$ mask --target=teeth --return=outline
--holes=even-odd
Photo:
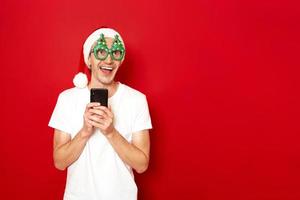
[[[113,68],[112,67],[102,66],[99,68],[102,69],[112,71]]]

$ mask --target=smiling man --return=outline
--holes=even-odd
[[[100,28],[91,34],[86,40],[83,46],[83,54],[86,66],[91,70],[91,79],[88,85],[82,85],[63,91],[59,96],[54,110],[50,119],[49,126],[54,128],[54,135],[53,156],[55,167],[61,170],[67,169],[67,178],[64,196],[64,200],[137,200],[137,188],[134,180],[133,169],[140,174],[148,168],[150,147],[149,131],[152,127],[146,98],[144,94],[121,83],[115,81],[115,76],[125,57],[125,45],[123,40],[119,33],[112,29],[108,28]],[[108,89],[108,107],[102,106],[98,103],[90,103],[90,88],[103,88]]]

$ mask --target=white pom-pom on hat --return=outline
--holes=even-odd
[[[87,87],[88,82],[88,78],[87,78],[86,74],[85,74],[81,72],[79,72],[73,79],[73,81],[74,85],[78,88],[82,88],[80,89]]]

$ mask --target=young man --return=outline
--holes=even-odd
[[[81,87],[75,87],[64,91],[59,95],[56,106],[50,119],[49,126],[54,128],[54,146],[53,155],[55,167],[61,170],[68,168],[66,186],[64,196],[64,200],[137,200],[137,188],[134,179],[132,169],[139,173],[143,172],[148,168],[150,145],[149,134],[148,130],[152,128],[146,97],[141,93],[121,83],[114,80],[116,74],[125,57],[125,48],[124,43],[119,33],[112,29],[106,28],[100,28],[91,34],[86,40],[83,47],[83,52],[85,63],[91,71],[91,79],[88,85],[82,84],[78,84],[78,80],[74,80],[75,84]],[[90,88],[104,88],[108,89],[108,107],[106,107],[94,102],[90,103]]]

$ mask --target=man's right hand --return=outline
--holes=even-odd
[[[89,137],[93,134],[94,130],[94,127],[92,125],[92,118],[93,114],[90,110],[94,108],[95,107],[100,106],[100,103],[97,103],[93,102],[88,104],[87,104],[84,114],[84,121],[81,133],[83,137]]]

